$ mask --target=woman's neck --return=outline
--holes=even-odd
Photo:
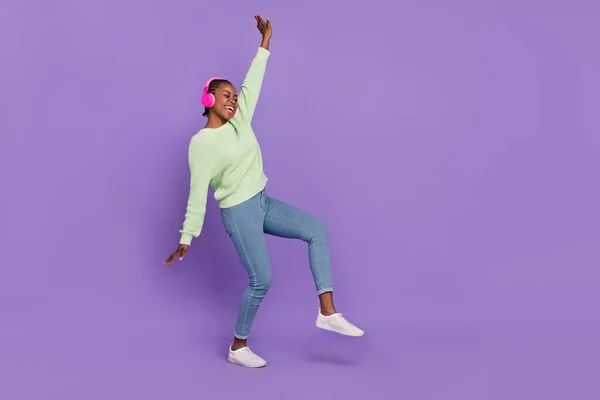
[[[214,115],[209,114],[207,122],[204,128],[208,128],[213,129],[218,128],[224,125],[227,121],[217,116],[212,116]]]

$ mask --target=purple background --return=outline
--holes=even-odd
[[[600,394],[596,379],[600,361],[598,309],[600,268],[599,107],[598,6],[591,1],[369,1],[352,4],[346,1],[156,1],[126,0],[3,1],[0,16],[1,83],[0,148],[2,180],[0,310],[0,399],[309,399],[322,397],[396,399],[598,399]],[[254,126],[262,146],[270,194],[318,216],[330,227],[337,307],[368,332],[364,339],[345,338],[314,328],[317,303],[304,243],[269,237],[275,280],[256,321],[250,345],[270,362],[266,370],[247,370],[224,362],[246,276],[221,225],[211,190],[206,226],[185,259],[168,268],[161,263],[176,248],[188,193],[187,147],[189,138],[205,123],[199,101],[202,84],[208,76],[223,75],[239,85],[261,40],[251,15],[271,16],[274,29],[271,58]]]

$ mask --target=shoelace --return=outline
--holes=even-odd
[[[249,347],[246,346],[244,349],[244,352],[250,356],[251,358],[255,359],[259,359],[259,357],[251,351]]]
[[[350,322],[340,313],[338,314],[337,315],[338,319],[342,320],[345,323],[349,326],[351,327],[355,327],[355,325]]]

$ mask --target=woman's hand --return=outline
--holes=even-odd
[[[257,23],[257,27],[258,29],[261,33],[263,40],[263,48],[266,43],[267,47],[264,47],[268,49],[268,44],[270,39],[272,35],[272,30],[270,20],[267,16],[266,22],[264,21],[260,15],[255,15],[254,18],[256,19]]]
[[[183,260],[184,257],[189,247],[189,245],[181,244],[180,243],[176,251],[172,253],[164,263],[168,265],[172,263],[175,259],[179,257],[179,260]]]

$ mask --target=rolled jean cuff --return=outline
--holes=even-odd
[[[327,292],[333,292],[333,288],[331,287],[325,287],[327,288],[323,288],[317,291],[317,294],[320,295]]]
[[[240,335],[234,332],[234,337],[241,340],[245,340],[250,336],[248,335]]]

